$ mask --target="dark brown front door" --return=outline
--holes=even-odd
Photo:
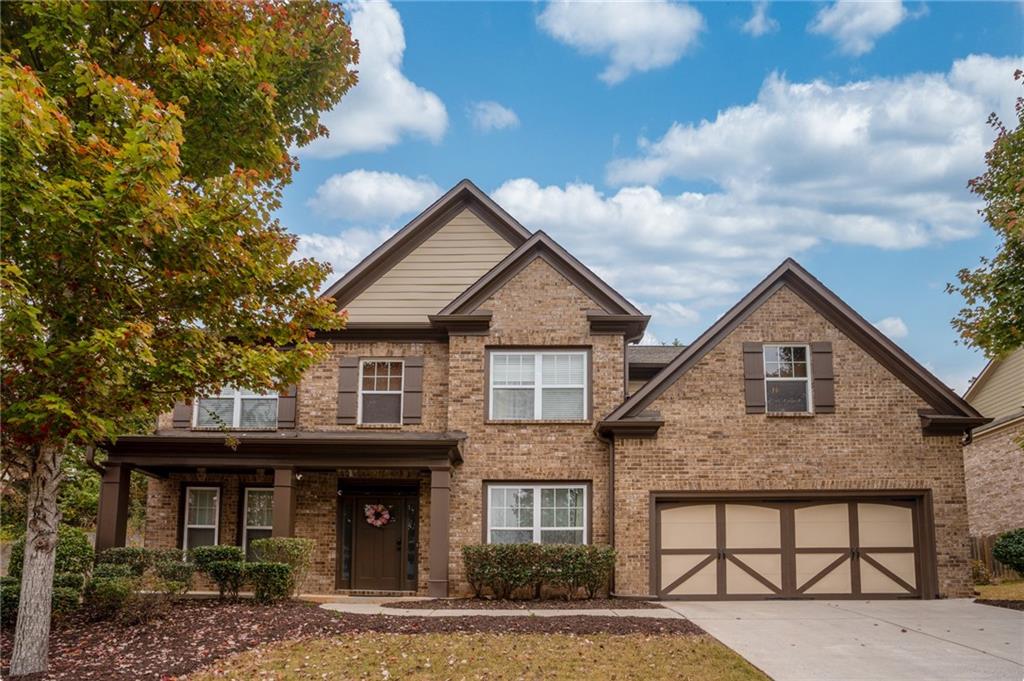
[[[401,590],[403,586],[403,535],[405,498],[398,496],[362,496],[355,500],[353,527],[352,588],[370,590]],[[367,513],[382,506],[390,516],[386,523],[377,526],[368,520]]]

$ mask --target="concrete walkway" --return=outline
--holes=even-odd
[[[838,601],[834,602],[782,601],[684,603],[671,601],[663,604],[694,622],[777,681],[1020,681],[1024,676],[1024,613],[959,599],[924,601]]]
[[[479,616],[508,617],[534,616],[541,617],[576,616],[637,617],[664,619],[684,619],[682,615],[670,609],[653,607],[648,609],[569,609],[543,608],[503,609],[450,609],[438,608],[438,609],[383,607],[384,603],[398,603],[429,599],[410,597],[395,598],[371,597],[347,597],[320,604],[321,608],[346,613],[370,615],[410,616],[425,617],[456,617]]]

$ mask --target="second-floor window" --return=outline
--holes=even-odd
[[[763,350],[766,399],[766,409],[769,413],[792,412],[809,412],[811,402],[810,393],[811,389],[808,351],[808,347],[803,345],[764,345]]]
[[[359,412],[359,424],[402,424],[403,376],[404,365],[402,361],[368,359],[361,361],[360,368]]]
[[[215,396],[201,398],[196,401],[195,420],[195,427],[213,429],[225,427],[244,430],[263,430],[276,428],[278,415],[278,395],[271,393],[260,393],[230,388]]]
[[[587,418],[587,353],[583,351],[495,351],[490,354],[489,419],[494,420],[581,420]]]

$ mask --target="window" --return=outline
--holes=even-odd
[[[276,429],[278,412],[278,395],[270,393],[259,393],[231,388],[225,390],[216,396],[201,398],[196,402],[195,423],[196,428],[217,428],[226,427],[237,429],[257,430]]]
[[[403,361],[373,360],[363,360],[360,365],[359,424],[402,424],[403,366]]]
[[[764,358],[766,401],[766,412],[809,412],[811,403],[810,394],[810,377],[807,346],[799,345],[765,345],[763,349]]]
[[[199,546],[217,545],[218,541],[219,519],[219,487],[187,487],[186,492],[184,529],[183,536],[183,548],[187,550]]]
[[[587,487],[583,485],[488,485],[487,534],[487,543],[533,543],[552,544],[557,543],[582,544],[587,542],[586,529],[586,501]]]
[[[490,353],[490,382],[489,419],[494,420],[581,420],[587,418],[586,362],[587,353],[583,351],[557,352],[502,352]]]
[[[251,546],[253,540],[271,537],[272,531],[273,488],[245,488],[244,511],[243,544],[246,554],[246,559],[251,561],[256,559]]]

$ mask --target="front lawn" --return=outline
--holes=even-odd
[[[542,679],[651,679],[741,681],[768,679],[727,647],[706,635],[514,634],[396,634],[366,633],[276,644],[225,659],[191,678],[199,680],[268,678],[275,679]]]
[[[979,594],[978,598],[984,600],[1001,600],[1024,601],[1024,579],[1004,582],[999,584],[983,585],[976,585],[975,589]]]

